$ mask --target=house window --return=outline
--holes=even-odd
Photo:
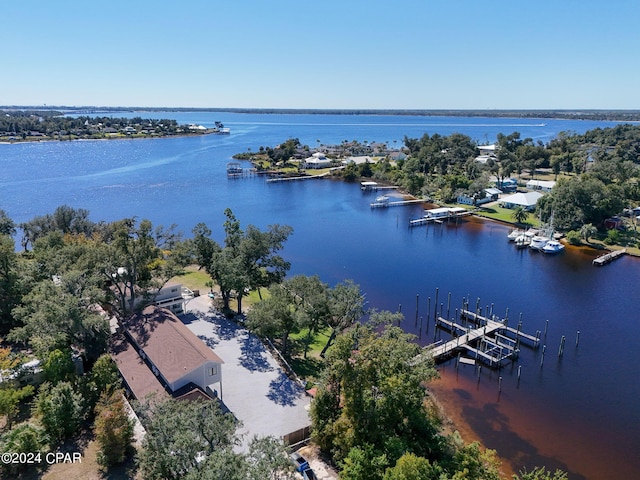
[[[208,373],[209,371],[209,376],[213,376],[217,375],[218,371],[217,366],[215,366],[210,368],[209,367]]]

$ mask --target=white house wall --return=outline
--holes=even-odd
[[[169,385],[172,391],[176,391],[191,382],[200,387],[204,391],[208,385],[221,382],[221,364],[213,362],[208,362],[181,377],[173,383]],[[217,375],[209,376],[209,368],[216,368]]]

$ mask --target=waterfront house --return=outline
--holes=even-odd
[[[503,207],[511,209],[520,206],[524,207],[527,211],[534,211],[537,202],[543,195],[542,193],[535,191],[532,192],[522,193],[517,193],[504,197],[500,201],[500,203]]]
[[[169,310],[155,306],[149,306],[139,313],[124,321],[118,330],[112,337],[110,348],[111,354],[119,369],[127,390],[138,400],[142,400],[150,394],[178,398],[200,396],[216,397],[221,396],[222,386],[221,368],[223,363],[222,359],[194,334]]]
[[[331,166],[332,161],[326,157],[324,153],[319,152],[315,152],[312,156],[305,159],[304,162],[304,168],[312,169],[316,169],[327,168]]]

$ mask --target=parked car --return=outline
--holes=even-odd
[[[303,470],[302,475],[304,480],[317,480],[317,477],[311,468],[306,468],[308,469]]]
[[[290,454],[290,458],[295,467],[296,471],[300,472],[301,473],[308,469],[310,469],[310,467],[306,459],[296,452],[294,452]]]

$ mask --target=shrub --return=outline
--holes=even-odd
[[[566,237],[568,242],[572,245],[578,245],[582,244],[582,239],[579,231],[573,230],[572,230],[567,233]]]
[[[98,463],[104,468],[108,468],[113,465],[123,462],[131,445],[133,438],[133,422],[128,416],[124,403],[122,391],[116,391],[110,395],[103,394],[96,408],[97,412],[97,416],[95,422],[95,435],[100,448],[98,455]]]
[[[619,244],[620,240],[620,235],[619,231],[615,229],[610,229],[612,230],[609,230],[605,239],[604,238],[604,243],[608,245],[610,245]]]
[[[46,381],[42,386],[36,401],[35,409],[47,433],[53,438],[57,440],[61,440],[70,436],[78,429],[83,418],[83,399],[81,395],[75,391],[70,382],[61,382],[52,387]]]

